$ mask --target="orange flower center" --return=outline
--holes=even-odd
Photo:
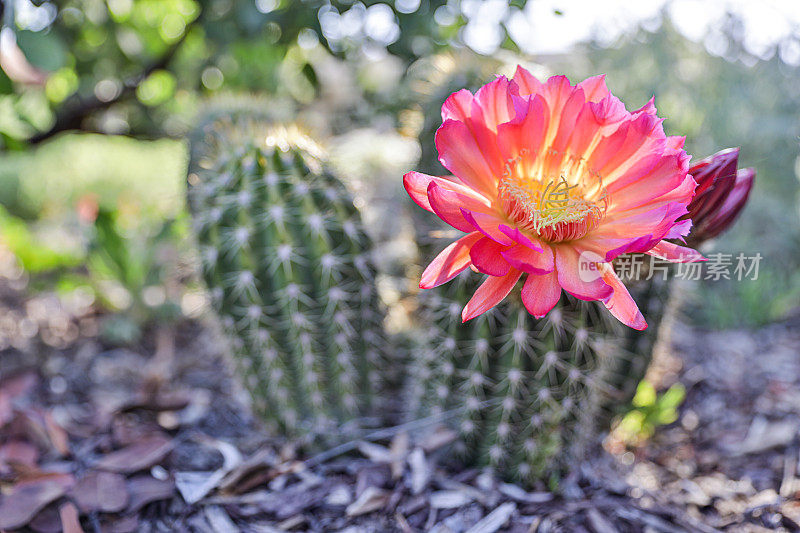
[[[525,153],[516,159],[509,161],[498,185],[499,197],[504,213],[521,229],[534,233],[538,238],[554,243],[579,239],[595,228],[605,215],[608,204],[607,196],[600,175],[586,168],[585,159],[569,156],[563,156],[552,149],[544,158],[531,162]]]

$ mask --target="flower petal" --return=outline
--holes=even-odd
[[[444,188],[469,197],[473,200],[483,204],[487,207],[491,206],[491,202],[474,190],[458,182],[458,179],[453,176],[447,177],[437,177],[418,172],[409,172],[404,175],[404,186],[409,195],[415,203],[424,209],[433,212],[428,199],[427,192],[429,184],[433,182]]]
[[[608,263],[603,263],[601,267],[602,277],[605,283],[613,289],[612,294],[603,300],[604,305],[616,318],[626,325],[637,330],[643,330],[647,328],[647,324],[637,305],[624,285]]]
[[[543,84],[527,70],[521,66],[518,65],[514,75],[512,79],[516,84],[518,86],[519,94],[523,96],[542,93]]]
[[[495,140],[490,138],[488,146],[478,141],[471,130],[465,123],[453,120],[448,120],[436,131],[435,142],[441,163],[467,185],[488,198],[494,198],[497,194],[497,176],[501,175],[503,162],[498,153]]]
[[[566,244],[555,246],[555,264],[559,283],[563,289],[577,298],[587,301],[602,300],[611,295],[613,289],[604,282],[600,273],[593,265],[602,262],[602,257],[592,257],[591,252],[587,252],[581,259],[581,252],[572,245]]]
[[[522,245],[518,245],[500,252],[502,257],[513,267],[528,273],[535,274],[543,274],[551,272],[555,269],[553,250],[549,246],[545,246],[543,251],[540,252],[534,251],[527,247]]]
[[[429,289],[438,286],[451,280],[470,265],[470,248],[484,236],[478,232],[473,232],[457,240],[449,245],[441,252],[434,259],[426,268],[422,275],[419,286],[423,289]]]
[[[432,181],[428,187],[428,198],[433,211],[438,216],[444,221],[455,228],[466,232],[470,232],[474,230],[472,224],[464,218],[462,213],[465,209],[470,210],[482,211],[487,209],[485,205],[477,201],[466,195],[439,186],[436,182]]]
[[[708,260],[697,251],[691,248],[679,246],[668,241],[663,240],[647,251],[648,254],[677,263],[684,263],[702,261]]]
[[[483,237],[473,245],[470,251],[470,258],[473,265],[479,272],[493,276],[505,276],[509,271],[510,267],[509,263],[505,260],[502,254],[506,247],[487,237]]]
[[[522,233],[518,228],[509,226],[504,224],[502,224],[497,227],[502,233],[514,241],[531,249],[532,250],[539,252],[543,251],[544,245],[540,242]]]
[[[528,275],[521,292],[521,296],[523,303],[528,311],[537,318],[542,318],[558,303],[561,293],[561,287],[558,282],[557,275],[554,271],[546,274],[538,275],[533,274]]]
[[[462,321],[465,322],[487,311],[495,306],[509,294],[522,274],[520,270],[512,269],[503,277],[488,276],[485,281],[481,284],[465,307],[462,312]]]
[[[488,237],[505,246],[510,246],[517,243],[501,230],[501,226],[506,225],[506,222],[493,213],[483,213],[475,211],[472,212],[462,209],[462,214],[467,221],[471,223],[473,227],[469,230],[476,229]]]

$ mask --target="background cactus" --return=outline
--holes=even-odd
[[[253,408],[272,428],[296,435],[335,435],[345,427],[356,428],[356,419],[371,412],[376,384],[383,316],[376,293],[370,255],[371,245],[347,189],[321,166],[319,147],[295,130],[274,128],[241,113],[206,122],[192,144],[189,199],[202,260],[202,272],[224,329],[231,339],[236,365],[253,400]]]
[[[571,460],[579,458],[595,443],[604,428],[597,423],[613,384],[603,380],[613,372],[602,334],[610,328],[620,329],[592,302],[585,302],[564,296],[558,306],[541,321],[530,315],[518,299],[503,302],[488,312],[462,325],[460,313],[480,280],[474,273],[467,272],[445,285],[421,295],[430,346],[419,349],[411,391],[417,416],[441,415],[443,420],[460,434],[456,447],[471,464],[492,466],[507,478],[526,484],[542,479],[555,481],[570,468]]]
[[[648,319],[648,328],[642,331],[626,328],[616,330],[616,337],[609,339],[614,345],[604,379],[609,384],[608,393],[603,400],[603,405],[599,415],[604,426],[610,426],[615,416],[622,415],[630,406],[640,382],[644,379],[653,360],[658,343],[669,341],[670,326],[678,301],[670,295],[674,290],[673,281],[658,274],[649,279],[641,279],[630,283],[629,291],[642,312]]]

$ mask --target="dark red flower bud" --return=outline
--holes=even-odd
[[[739,148],[728,148],[701,160],[690,167],[689,172],[697,182],[696,194],[688,206],[689,213],[683,218],[691,218],[694,225],[686,241],[695,248],[706,241],[715,237],[732,225],[746,202],[755,179],[755,170],[751,168],[737,169]]]

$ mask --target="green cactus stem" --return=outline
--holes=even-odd
[[[252,399],[254,410],[271,429],[298,437],[342,436],[359,425],[359,420],[373,411],[383,333],[383,316],[376,290],[370,243],[349,192],[321,165],[319,147],[295,130],[273,127],[243,115],[221,117],[204,124],[192,145],[189,200],[202,263],[202,273],[223,328],[229,338],[239,374]]]

